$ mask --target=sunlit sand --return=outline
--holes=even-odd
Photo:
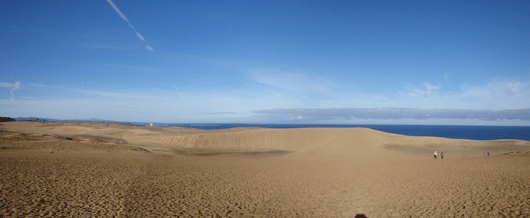
[[[0,179],[1,192],[0,217],[41,216],[80,216],[161,217],[165,216],[206,217],[352,217],[361,214],[371,217],[447,217],[462,216],[485,217],[530,217],[530,142],[521,140],[502,140],[484,141],[462,140],[433,137],[415,137],[392,134],[364,128],[317,128],[295,129],[239,128],[219,130],[202,130],[173,127],[166,128],[100,123],[67,123],[1,122]],[[444,159],[433,159],[433,151],[444,152]]]

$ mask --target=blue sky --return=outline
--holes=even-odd
[[[79,119],[96,118],[121,121],[166,122],[326,123],[383,124],[530,125],[530,1],[222,1],[101,1],[1,1],[0,9],[0,116],[20,117],[29,116],[63,119]]]

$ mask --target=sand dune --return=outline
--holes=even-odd
[[[451,139],[436,137],[413,137],[387,133],[365,128],[311,128],[289,129],[243,128],[236,128],[210,131],[175,127],[167,128],[157,128],[118,124],[90,123],[44,123],[22,122],[4,123],[4,129],[14,131],[40,134],[57,135],[74,138],[82,138],[87,135],[103,137],[109,140],[120,140],[129,144],[151,150],[170,152],[174,149],[192,148],[197,149],[221,149],[255,151],[265,151],[276,150],[293,152],[300,156],[304,154],[326,158],[362,156],[372,153],[380,156],[392,151],[421,156],[429,157],[435,150],[444,152],[447,157],[482,156],[487,151],[492,155],[526,149],[530,146],[530,142],[521,140],[500,140],[482,141]]]
[[[530,142],[515,140],[474,141],[429,137],[412,137],[386,133],[364,128],[324,128],[290,129],[239,128],[210,131],[174,127],[162,128],[115,124],[93,123],[63,123],[9,122],[0,125],[0,161],[0,217],[40,216],[97,217],[107,216],[130,217],[332,217],[352,217],[361,214],[371,217],[450,217],[459,216],[482,217],[530,217]],[[433,160],[433,150],[444,151],[445,159]],[[483,157],[484,152],[490,152],[491,157]],[[54,149],[53,155],[48,151]]]

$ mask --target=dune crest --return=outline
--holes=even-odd
[[[453,139],[434,137],[418,137],[398,135],[365,128],[309,128],[287,129],[247,128],[237,128],[217,130],[201,130],[176,127],[162,128],[118,124],[96,123],[49,123],[27,122],[8,122],[2,128],[7,130],[43,134],[57,134],[65,137],[88,136],[108,137],[115,141],[120,140],[153,151],[169,152],[175,149],[198,149],[260,151],[284,151],[324,158],[351,157],[386,157],[393,154],[388,152],[428,157],[435,150],[444,151],[448,157],[479,156],[489,151],[491,155],[520,150],[529,150],[530,142],[518,140],[500,140],[484,141]]]

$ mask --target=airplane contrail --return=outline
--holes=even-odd
[[[133,30],[136,34],[137,37],[144,42],[146,42],[145,38],[140,34],[130,22],[127,18],[114,3],[110,0],[106,0],[116,12],[120,17],[128,23],[128,24]],[[154,51],[154,49],[148,45],[146,45],[147,50],[152,51]]]

